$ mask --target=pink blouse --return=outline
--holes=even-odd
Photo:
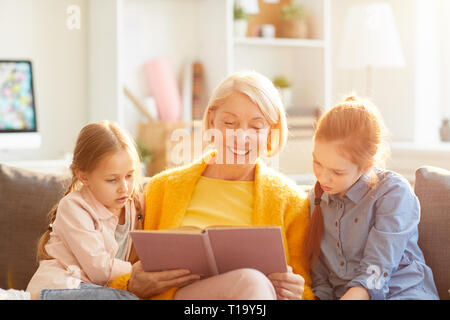
[[[131,272],[131,263],[115,258],[118,248],[114,235],[118,222],[118,218],[99,202],[95,198],[88,187],[83,186],[80,191],[74,191],[60,200],[55,220],[49,240],[45,247],[46,252],[55,259],[40,261],[39,267],[28,284],[27,291],[39,294],[43,288],[60,289],[77,288],[81,281],[102,285],[106,285],[120,275]],[[135,228],[137,217],[134,202],[130,199],[126,204],[126,210],[130,210],[131,224],[131,231]],[[128,239],[127,260],[131,250],[131,241]]]

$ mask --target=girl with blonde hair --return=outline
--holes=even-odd
[[[438,299],[431,269],[425,264],[424,257],[417,243],[420,214],[420,205],[407,180],[398,174],[383,168],[389,152],[387,145],[387,132],[380,114],[370,102],[350,96],[321,116],[316,125],[314,138],[313,159],[313,167],[317,182],[309,195],[312,217],[305,243],[305,252],[312,266],[311,274],[314,294],[319,299]]]
[[[169,274],[169,270],[158,272],[144,272],[140,261],[134,265],[131,273],[115,280],[111,286],[115,288],[127,289],[143,299],[280,299],[293,300],[313,298],[307,260],[297,249],[302,246],[309,220],[308,201],[307,196],[297,188],[293,182],[263,163],[262,157],[275,157],[283,148],[287,138],[287,129],[285,113],[278,91],[269,79],[259,73],[246,71],[233,74],[222,81],[214,91],[204,114],[204,129],[212,139],[213,151],[205,153],[201,159],[190,164],[159,173],[150,180],[144,192],[146,205],[144,230],[157,230],[188,226],[203,228],[213,225],[246,226],[281,226],[289,272],[264,274],[254,269],[240,269],[203,279],[187,270],[183,273]],[[174,281],[182,276],[191,276],[194,282],[183,286],[176,285]]]
[[[65,195],[54,208],[50,211],[48,229],[39,240],[37,255],[39,266],[28,285],[27,291],[33,299],[138,299],[128,292],[109,288],[108,284],[115,278],[131,271],[132,265],[126,260],[130,258],[131,246],[129,231],[139,227],[142,222],[142,209],[139,176],[139,157],[133,140],[128,133],[112,122],[102,121],[89,124],[82,128],[77,139],[71,166],[72,181]]]

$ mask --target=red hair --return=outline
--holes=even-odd
[[[347,158],[358,167],[360,171],[367,167],[375,164],[379,167],[384,167],[387,158],[389,154],[389,149],[386,142],[387,138],[387,131],[382,118],[375,107],[370,102],[350,96],[341,103],[336,105],[320,117],[315,127],[314,141],[322,141],[326,142],[341,141],[342,156]],[[320,205],[320,201],[323,191],[318,181],[317,181],[314,188],[314,208],[308,230],[305,243],[305,251],[306,255],[309,259],[311,266],[316,262],[320,254],[320,247],[324,229],[322,211]],[[377,181],[375,176],[372,177],[371,185],[375,185]]]

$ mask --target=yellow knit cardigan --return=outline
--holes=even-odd
[[[311,289],[311,279],[309,273],[309,262],[302,255],[304,241],[310,217],[308,200],[307,195],[283,175],[268,167],[258,158],[255,169],[254,208],[252,219],[252,226],[281,226],[282,233],[288,265],[292,266],[294,273],[299,274],[305,279],[305,285],[303,299],[314,299],[314,295]],[[197,161],[187,165],[166,170],[152,177],[144,189],[146,211],[145,209],[144,230],[159,230],[179,227],[182,221],[197,182],[215,152],[210,152]],[[131,273],[127,273],[110,282],[109,287],[126,290]],[[151,298],[169,300],[173,298],[177,288],[173,288],[161,294]]]

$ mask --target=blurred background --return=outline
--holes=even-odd
[[[313,124],[318,115],[351,92],[371,99],[380,110],[391,133],[390,143],[392,154],[387,167],[402,174],[413,183],[415,170],[421,165],[431,165],[450,170],[450,0],[439,0],[202,0],[0,0],[0,162],[43,172],[59,172],[67,170],[76,137],[80,129],[89,122],[106,119],[116,121],[137,139],[148,177],[166,168],[192,159],[175,150],[174,129],[184,128],[193,135],[201,129],[199,121],[210,94],[223,78],[236,70],[253,69],[269,77],[279,89],[285,104],[290,130],[288,145],[274,165],[299,183],[313,183],[311,159]]]

